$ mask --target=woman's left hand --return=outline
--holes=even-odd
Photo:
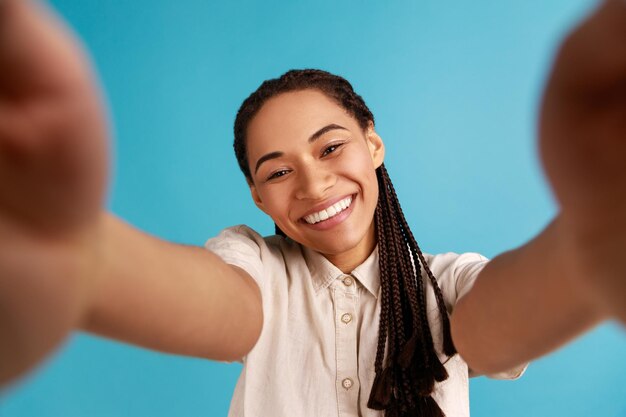
[[[626,324],[626,196],[626,0],[606,0],[566,38],[557,55],[544,95],[539,126],[540,148],[543,165],[559,205],[566,235],[564,241],[577,256],[570,260],[576,273],[572,278],[596,303],[600,310],[619,319]]]

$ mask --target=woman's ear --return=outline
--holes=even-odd
[[[373,122],[369,121],[366,133],[366,139],[375,168],[379,167],[384,163],[385,149],[384,144],[381,137],[375,131]]]

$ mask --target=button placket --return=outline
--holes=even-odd
[[[357,326],[355,321],[358,302],[357,290],[354,279],[346,275],[336,281],[333,292],[335,297],[335,320],[337,373],[336,386],[339,416],[344,417],[358,417],[358,397],[359,389],[357,355]]]

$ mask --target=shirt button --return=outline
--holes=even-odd
[[[346,286],[351,286],[353,284],[353,280],[350,276],[346,276],[343,280],[343,284]]]
[[[345,378],[344,380],[343,378],[342,385],[344,389],[349,390],[353,385],[353,381],[349,378]]]
[[[346,324],[350,323],[352,320],[352,315],[348,313],[346,313],[341,316],[341,321]]]

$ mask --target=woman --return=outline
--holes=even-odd
[[[244,269],[257,282],[262,294],[264,319],[262,335],[252,351],[246,356],[244,370],[231,405],[231,415],[334,415],[379,415],[374,410],[387,410],[387,415],[468,415],[468,367],[455,353],[447,316],[461,296],[468,292],[487,260],[477,254],[424,256],[414,240],[383,164],[385,146],[374,128],[374,116],[345,79],[319,70],[292,70],[279,78],[266,81],[242,104],[235,122],[235,151],[256,205],[275,221],[279,237],[264,238],[245,226],[229,228],[206,245],[228,263]],[[498,376],[503,378],[520,376],[523,366]],[[293,381],[268,385],[267,381]]]
[[[58,28],[28,2],[4,1],[1,18],[5,32],[2,46],[4,95],[11,100],[0,116],[3,146],[2,185],[2,270],[4,303],[16,313],[6,327],[11,342],[5,349],[29,346],[3,375],[6,379],[34,361],[79,320],[89,330],[161,350],[225,360],[242,358],[254,345],[263,325],[261,297],[253,271],[227,265],[211,253],[158,241],[98,211],[105,174],[103,160],[96,158],[107,134],[88,72]],[[476,371],[488,373],[506,370],[550,350],[612,313],[623,315],[617,292],[605,289],[622,285],[617,257],[611,255],[623,237],[619,203],[615,205],[615,191],[624,189],[619,143],[608,143],[602,160],[592,161],[582,180],[576,159],[586,155],[584,136],[578,145],[566,148],[558,143],[578,132],[574,120],[609,138],[624,137],[619,123],[599,126],[591,115],[599,98],[607,98],[609,117],[621,103],[603,95],[623,74],[623,63],[618,57],[624,11],[621,2],[609,1],[570,39],[557,63],[547,94],[543,111],[542,136],[546,166],[562,205],[561,217],[527,246],[496,258],[483,269],[475,286],[457,305],[451,318],[452,336],[444,346],[445,354],[453,354],[451,339],[465,361]],[[384,149],[371,124],[360,126],[356,117],[345,119],[347,106],[339,106],[326,96],[305,97],[306,91],[292,91],[267,100],[246,128],[251,191],[256,203],[295,241],[322,254],[341,271],[348,272],[368,258],[374,247],[374,191],[379,192],[373,169],[381,165]],[[380,384],[369,405],[394,411],[419,407],[419,401],[411,403],[407,393],[418,391],[431,413],[439,412],[429,399],[430,382],[398,375],[406,371],[431,370],[432,378],[441,380],[444,376],[428,349],[427,327],[417,325],[419,303],[407,277],[413,272],[406,261],[402,267],[406,293],[404,300],[381,309],[383,316],[395,308],[405,309],[395,316],[408,318],[407,322],[389,330],[389,349],[398,353],[382,366],[384,346],[379,346],[375,368]],[[350,131],[353,141],[334,150],[329,142],[314,162],[311,149],[325,138],[312,138],[319,130],[289,136],[300,140],[297,150],[292,152],[286,137],[272,137],[279,115],[290,109],[307,107],[333,109],[342,123],[331,123]],[[339,185],[348,223],[357,214],[361,220],[340,233],[312,225],[331,202],[325,195]],[[584,65],[585,46],[594,36],[607,38],[603,45],[615,48],[591,67]],[[357,164],[327,168],[322,159],[349,148],[358,142]],[[403,240],[414,255],[407,259],[427,267],[398,215],[399,224],[385,223],[405,230]],[[8,294],[36,296],[41,291],[45,294],[35,310]],[[35,332],[40,315],[58,317],[57,327]],[[298,166],[275,167],[265,178],[255,177],[273,163],[300,162]],[[404,394],[388,388],[422,381],[424,386],[407,388]],[[590,270],[598,271],[599,283],[589,284],[584,278]],[[49,294],[38,278],[56,276]],[[543,319],[529,327],[525,317],[532,312]],[[568,299],[559,296],[564,285],[576,289]],[[310,113],[301,121],[288,117],[302,130],[310,119]],[[444,341],[447,313],[440,308]],[[392,189],[381,183],[380,191],[392,195]],[[598,298],[589,297],[584,289],[586,284]],[[422,342],[411,338],[422,331]],[[555,158],[567,148],[567,158]],[[9,250],[29,257],[9,256]],[[437,292],[433,278],[428,287]],[[441,298],[430,305],[443,306]],[[517,329],[513,336],[504,327]],[[397,253],[405,252],[396,241]],[[568,259],[581,261],[572,267]],[[66,296],[74,301],[65,307]],[[23,332],[25,322],[31,331]]]

